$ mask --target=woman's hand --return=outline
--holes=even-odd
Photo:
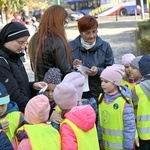
[[[98,72],[98,68],[96,66],[92,66],[94,67],[91,67],[91,69],[87,71],[86,72],[87,75],[91,76],[95,76]]]
[[[63,120],[61,117],[61,111],[53,111],[50,117],[50,121],[53,122],[58,123],[56,124],[60,124]]]
[[[78,59],[75,59],[73,62],[73,69],[78,69],[76,68],[80,65],[82,65],[82,61]]]
[[[33,84],[33,88],[36,90],[40,90],[48,85],[46,84],[48,83],[41,81],[40,82],[36,82]]]

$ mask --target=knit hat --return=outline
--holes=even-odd
[[[136,57],[131,61],[130,66],[133,68],[135,68],[139,70],[139,62],[142,57],[143,56],[140,56]]]
[[[12,41],[20,38],[26,36],[30,36],[28,29],[22,24],[18,22],[11,22],[7,24],[6,24],[2,29],[0,33],[0,43],[3,44],[6,42]]]
[[[100,77],[113,83],[118,86],[120,86],[121,81],[124,75],[124,71],[118,67],[112,66],[110,66],[108,67],[102,71],[101,75],[100,76]]]
[[[144,56],[140,59],[139,64],[139,70],[142,76],[144,76],[150,74],[150,55],[142,55]]]
[[[59,84],[61,82],[61,78],[62,76],[61,71],[57,68],[50,68],[45,74],[44,78],[44,82],[49,83],[55,84]]]
[[[68,110],[73,108],[73,107],[77,106],[77,102],[81,100],[82,95],[83,91],[83,87],[85,79],[83,75],[80,73],[76,72],[72,72],[72,73],[67,74],[64,78],[62,82],[55,87],[53,95],[54,99],[54,100],[59,107],[64,110]]]
[[[135,57],[133,54],[129,53],[128,54],[124,54],[122,57],[122,63],[124,66],[128,64],[130,64],[130,63]]]
[[[10,102],[10,98],[7,91],[6,87],[1,83],[0,84],[0,105],[8,104]]]
[[[50,111],[50,107],[49,100],[46,96],[42,95],[38,95],[34,97],[30,100],[29,101],[26,106],[25,108],[25,112],[24,117],[27,122],[31,124],[36,124],[44,122],[48,120],[49,115]]]
[[[124,65],[118,64],[114,64],[111,66],[107,66],[112,68],[112,66],[115,70],[117,70],[115,69],[120,70],[120,72],[123,78],[125,74],[125,69]]]

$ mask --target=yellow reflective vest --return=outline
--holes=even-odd
[[[61,123],[61,127],[63,123],[67,123],[72,129],[73,130],[77,140],[78,150],[100,150],[99,145],[97,133],[96,126],[94,126],[91,130],[87,131],[84,131],[76,126],[75,124],[68,119],[66,119]]]
[[[130,90],[132,91],[135,85],[135,83],[131,83],[123,79],[122,78],[121,85],[127,85]]]
[[[12,141],[12,140],[14,137],[15,130],[18,128],[21,114],[21,112],[17,111],[13,111],[15,112],[8,113],[5,117],[0,119],[0,122],[8,121],[9,123],[9,128],[7,132],[6,133],[10,141]]]
[[[118,97],[116,100],[111,103],[107,104],[103,101],[99,104],[99,105],[100,123],[102,135],[104,147],[105,147],[105,150],[119,150],[123,149],[123,131],[124,127],[123,122],[123,113],[126,102],[122,97]],[[118,122],[120,123],[117,123]]]
[[[61,148],[60,135],[57,130],[52,127],[51,125],[43,123],[39,124],[31,125],[28,124],[24,125],[16,131],[18,132],[20,130],[25,130],[25,131],[27,134],[30,141],[30,142],[32,149],[33,150],[61,150]],[[18,145],[18,142],[17,143]]]
[[[136,118],[137,124],[138,136],[139,134],[140,139],[145,140],[150,140],[150,99],[148,99],[148,98],[145,94],[143,90],[141,89],[140,84],[139,84],[135,86],[135,91],[138,97],[138,101],[137,114]]]

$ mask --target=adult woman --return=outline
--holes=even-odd
[[[89,68],[90,68],[90,70],[86,72],[89,77],[89,85],[90,91],[83,94],[83,98],[88,98],[93,97],[97,100],[98,96],[102,91],[101,86],[101,82],[99,78],[100,75],[103,70],[108,66],[112,65],[114,62],[114,58],[112,50],[109,44],[101,39],[97,34],[98,30],[97,31],[98,26],[98,22],[97,21],[94,17],[90,16],[85,16],[78,20],[78,29],[80,33],[80,35],[72,41],[70,43],[73,60],[73,67],[75,68],[79,65],[81,64]]]
[[[29,50],[31,66],[33,70],[35,73],[35,79],[38,81],[43,80],[45,74],[49,69],[50,68],[55,67],[60,69],[62,74],[65,75],[70,72],[71,72],[71,56],[69,46],[66,39],[65,34],[65,30],[64,26],[67,21],[66,22],[67,17],[67,13],[64,8],[58,5],[53,5],[48,8],[44,13],[41,19],[37,33],[34,34],[29,43]]]
[[[0,82],[4,84],[7,89],[9,95],[11,100],[16,102],[17,103],[20,110],[20,111],[24,112],[24,109],[31,96],[35,91],[35,90],[39,90],[45,86],[46,86],[46,82],[29,83],[28,77],[20,58],[21,56],[21,50],[25,48],[29,34],[28,29],[22,24],[18,22],[11,22],[4,26],[0,33]],[[30,92],[32,91],[33,93]]]

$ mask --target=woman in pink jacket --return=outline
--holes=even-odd
[[[60,126],[61,144],[62,150],[99,150],[99,146],[98,141],[97,132],[95,124],[96,115],[94,110],[93,109],[90,105],[83,105],[77,106],[81,100],[84,82],[84,76],[81,74],[77,72],[73,72],[68,74],[67,74],[61,83],[57,85],[55,89],[54,90],[54,99],[57,105],[61,108],[62,112],[62,116],[64,119]]]

